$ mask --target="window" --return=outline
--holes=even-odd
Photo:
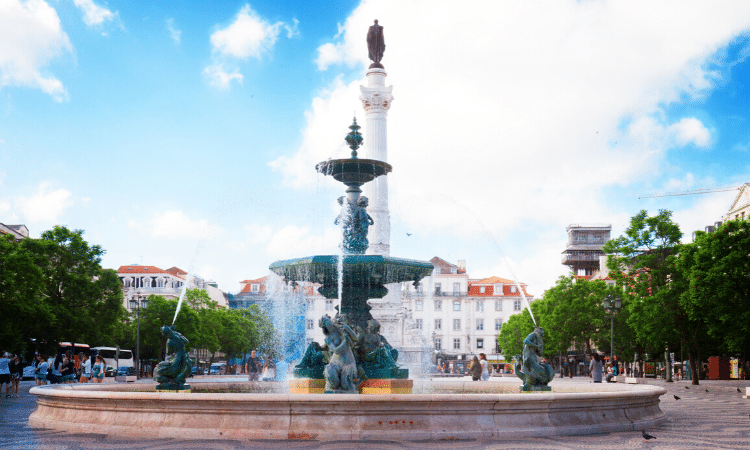
[[[461,329],[461,319],[453,319],[453,330],[456,331],[460,331]]]
[[[482,286],[480,287],[479,288],[479,293],[484,294],[486,293],[486,287]]]
[[[460,283],[454,283],[453,286],[453,292],[454,296],[459,296],[460,294]]]
[[[314,310],[314,303],[315,303],[313,299],[306,299],[306,309],[311,311]]]
[[[325,305],[325,310],[328,311],[333,310],[333,300],[331,299],[327,299]]]
[[[510,292],[512,293],[516,293],[517,291],[517,289],[515,285],[512,285],[510,288]]]
[[[460,311],[461,309],[461,301],[459,300],[457,300],[453,302],[453,311]]]
[[[502,311],[502,300],[496,300],[495,303],[495,311]]]
[[[454,350],[460,350],[461,346],[461,342],[460,338],[454,338],[453,342],[453,346]]]
[[[484,301],[482,300],[477,300],[476,303],[476,311],[479,312],[483,312],[484,310]]]
[[[503,324],[503,322],[501,318],[497,318],[495,321],[495,330],[500,332]]]
[[[457,268],[456,266],[452,266],[451,269],[451,273],[453,274],[457,274]]]
[[[442,339],[440,338],[435,338],[434,342],[435,350],[439,350],[438,351],[442,349]]]
[[[434,329],[437,330],[441,330],[442,328],[442,320],[440,319],[435,319],[435,324]]]
[[[493,292],[495,296],[499,296],[504,294],[503,293],[502,284],[495,284],[493,288]]]
[[[436,296],[441,294],[441,283],[435,283],[434,286]]]
[[[514,311],[521,311],[521,300],[514,300]]]
[[[484,328],[483,323],[483,319],[479,318],[481,319],[476,319],[476,330],[483,330]]]
[[[251,287],[251,291],[255,293],[261,292],[260,291],[260,285],[258,284],[252,284]]]
[[[423,328],[423,320],[421,319],[415,319],[416,324],[416,328],[420,330],[424,329]]]
[[[306,324],[306,328],[309,330],[313,330],[314,328],[314,320],[312,319],[307,319]]]
[[[477,349],[483,349],[484,347],[483,338],[478,338],[476,341],[476,345]]]
[[[423,309],[423,301],[421,300],[416,300],[415,303],[415,310],[418,311],[422,311]]]
[[[435,311],[442,311],[442,300],[435,300],[434,303],[434,307]]]

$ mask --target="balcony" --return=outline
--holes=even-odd
[[[575,262],[599,262],[599,258],[604,254],[601,252],[595,252],[567,252],[562,254],[562,264],[571,264]]]

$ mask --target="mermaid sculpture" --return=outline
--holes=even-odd
[[[167,345],[168,353],[172,355],[170,359],[159,363],[155,371],[154,381],[158,382],[157,391],[166,390],[189,390],[189,385],[185,385],[185,381],[191,372],[192,361],[187,355],[185,346],[189,341],[182,335],[176,331],[174,327],[164,326],[161,329],[163,334],[167,337]]]
[[[358,393],[357,388],[360,381],[354,355],[352,349],[356,345],[357,337],[350,327],[343,323],[339,322],[334,323],[328,315],[324,315],[320,320],[319,324],[325,336],[325,343],[322,348],[331,352],[329,361],[324,370],[325,382],[325,393]]]
[[[515,368],[516,375],[525,382],[520,391],[548,391],[552,389],[547,384],[554,378],[554,371],[548,363],[540,361],[543,353],[543,342],[544,330],[539,327],[535,327],[533,332],[528,335],[524,341],[524,345],[523,356],[519,355],[515,356],[516,361]]]

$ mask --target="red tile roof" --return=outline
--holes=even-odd
[[[172,268],[166,269],[166,272],[179,277],[184,278],[184,276],[188,273],[183,270],[173,266]]]
[[[133,265],[124,265],[119,268],[117,272],[120,273],[168,273],[168,272],[155,266]]]

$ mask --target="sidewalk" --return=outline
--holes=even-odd
[[[645,441],[639,431],[581,436],[553,436],[541,438],[496,441],[492,442],[476,440],[443,441],[395,442],[386,440],[373,442],[259,441],[240,442],[233,441],[147,440],[120,439],[116,436],[97,435],[95,429],[89,434],[67,434],[54,431],[30,429],[27,424],[28,417],[35,409],[35,398],[27,393],[34,382],[22,382],[19,392],[22,398],[0,398],[0,449],[24,450],[29,449],[91,450],[112,449],[172,449],[176,450],[207,449],[312,449],[316,450],[369,449],[395,450],[410,449],[448,449],[452,450],[485,449],[509,450],[516,449],[594,449],[598,450],[629,449],[750,449],[750,400],[742,398],[746,386],[750,386],[750,381],[702,381],[700,386],[693,387],[688,380],[667,383],[662,380],[649,380],[649,384],[664,386],[669,392],[661,398],[661,408],[670,418],[663,425],[647,431],[658,439]],[[576,377],[572,379],[555,379],[552,383],[586,382],[586,378]],[[681,400],[675,400],[673,395],[680,396]],[[739,387],[743,393],[736,392]]]

